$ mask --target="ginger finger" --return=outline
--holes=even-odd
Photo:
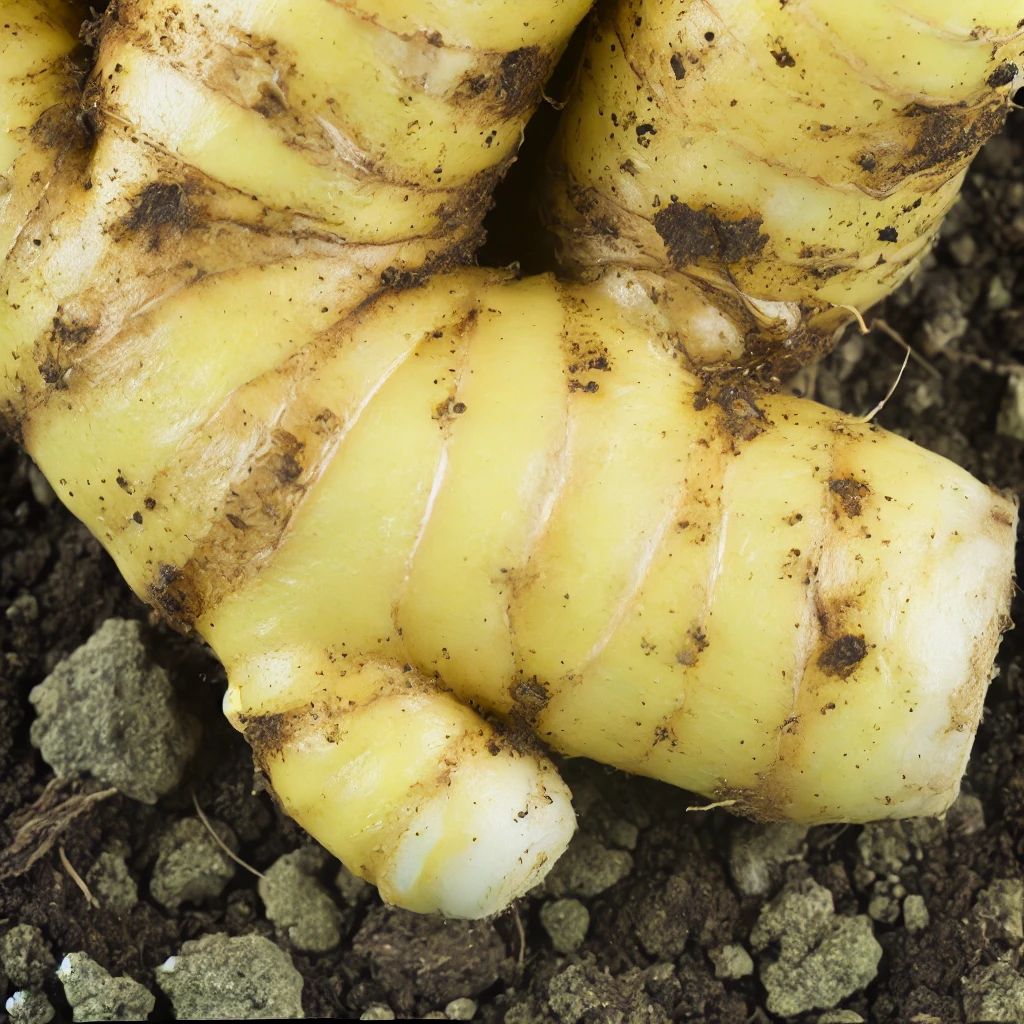
[[[628,300],[648,325],[671,336],[697,366],[725,361],[760,366],[764,376],[789,374],[829,346],[834,331],[850,319],[849,305],[863,311],[898,287],[928,252],[977,149],[1002,126],[1014,91],[1024,80],[1024,9],[1018,1],[833,3],[826,0],[734,0],[680,4],[656,0],[624,0],[596,16],[552,153],[547,192],[547,221],[560,240],[561,265],[588,280],[608,269],[629,278]]]

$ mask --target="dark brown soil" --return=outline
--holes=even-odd
[[[51,828],[53,847],[26,871],[4,858],[17,828],[53,777],[28,743],[29,689],[112,614],[151,621],[94,539],[60,506],[32,487],[27,460],[11,442],[0,441],[0,613],[0,669],[0,877],[0,931],[19,922],[40,926],[56,957],[82,949],[115,974],[131,974],[158,995],[156,1018],[167,1019],[171,1010],[154,983],[153,969],[187,941],[212,931],[273,935],[251,876],[242,871],[214,905],[168,913],[147,897],[155,833],[192,810],[192,791],[205,811],[235,829],[243,859],[262,870],[304,838],[298,828],[281,817],[266,794],[254,795],[250,750],[218,715],[224,675],[207,651],[154,623],[150,632],[156,656],[170,668],[186,702],[205,718],[205,742],[181,789],[151,808],[116,795]],[[768,1021],[764,990],[755,976],[718,981],[707,951],[729,941],[746,942],[765,898],[741,896],[730,876],[727,850],[740,823],[723,812],[687,814],[688,795],[579,761],[566,772],[589,805],[581,824],[609,847],[634,845],[630,874],[599,895],[585,898],[592,922],[578,953],[557,956],[538,916],[544,897],[530,897],[495,922],[472,925],[422,918],[372,902],[347,914],[348,935],[342,946],[325,956],[293,955],[304,978],[307,1015],[355,1019],[373,1003],[386,1003],[401,1016],[439,1011],[455,996],[478,999],[477,1021],[517,1020],[557,1021],[547,982],[574,964],[583,986],[600,997],[580,1020]],[[1017,115],[1006,135],[992,143],[976,164],[928,272],[877,313],[917,347],[951,301],[971,322],[965,334],[941,352],[912,362],[878,421],[953,459],[995,486],[1024,494],[1024,442],[996,433],[996,422],[1011,367],[1024,361],[1024,116]],[[899,875],[900,885],[925,897],[931,924],[915,935],[898,923],[874,925],[885,953],[875,982],[843,1004],[870,1021],[963,1020],[962,977],[1005,956],[1016,968],[1018,939],[983,925],[972,911],[977,893],[996,879],[1020,879],[1024,849],[1024,632],[1007,635],[964,787],[981,800],[985,824],[960,818],[927,834]],[[862,342],[849,341],[816,372],[815,397],[860,415],[887,393],[904,355],[893,340],[877,330]],[[865,913],[871,892],[859,864],[858,827],[812,829],[804,856],[784,868],[788,879],[812,878],[832,891],[839,913]],[[140,902],[124,919],[90,906],[61,864],[58,848],[83,877],[105,844],[116,838],[130,845],[129,866],[139,886]],[[55,978],[46,989],[59,1014],[69,1014]],[[35,617],[13,603],[27,593],[38,603]],[[1020,622],[1024,604],[1018,596],[1013,613]]]

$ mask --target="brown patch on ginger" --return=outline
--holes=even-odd
[[[870,487],[864,483],[847,476],[847,478],[834,478],[829,481],[829,491],[844,514],[852,519],[861,515],[863,510],[863,502],[871,493]]]
[[[733,219],[722,217],[709,205],[697,210],[684,203],[674,201],[656,213],[653,219],[654,226],[664,243],[673,266],[679,271],[704,259],[721,264],[733,264],[745,259],[760,256],[768,241],[768,236],[761,234],[762,218],[755,214]]]
[[[845,634],[830,642],[818,657],[817,665],[826,675],[845,679],[850,676],[867,655],[868,648],[863,636],[856,636],[852,634]]]

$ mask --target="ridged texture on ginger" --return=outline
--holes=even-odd
[[[519,4],[511,21],[506,0],[486,0],[464,19],[461,5],[283,0],[273,3],[122,0],[109,8],[101,26],[97,62],[77,119],[58,135],[63,157],[39,203],[22,203],[9,233],[18,240],[2,279],[6,302],[0,305],[0,412],[15,432],[59,390],[88,394],[126,322],[141,338],[149,312],[203,281],[226,287],[243,314],[253,281],[302,279],[278,293],[278,317],[300,301],[316,302],[327,321],[345,315],[382,289],[469,259],[482,237],[480,227],[494,185],[512,159],[548,72],[587,5],[580,0]]]
[[[609,267],[654,272],[643,284],[649,294],[684,292],[667,325],[696,364],[725,360],[764,365],[765,372],[784,372],[825,343],[849,314],[841,305],[865,309],[889,293],[917,266],[958,192],[967,165],[982,143],[1002,125],[1014,88],[1024,81],[1024,8],[1019,0],[714,0],[629,0],[603,8],[595,17],[571,101],[562,118],[548,185],[548,221],[560,238],[563,265],[588,277]],[[687,329],[708,317],[707,304],[725,309],[733,323],[703,344]]]

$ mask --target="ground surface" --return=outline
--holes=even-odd
[[[773,1021],[759,972],[775,956],[771,947],[755,956],[755,973],[718,979],[710,954],[734,942],[751,951],[751,931],[765,904],[779,892],[818,892],[807,879],[828,890],[840,917],[867,913],[884,954],[868,987],[842,1000],[847,1020],[951,1022],[977,1016],[988,985],[1013,993],[1021,937],[1019,894],[1024,843],[1024,629],[1006,636],[965,786],[970,796],[944,824],[923,823],[896,829],[816,828],[803,839],[754,830],[723,812],[687,814],[688,795],[582,762],[568,767],[586,835],[550,893],[524,899],[513,914],[478,926],[420,918],[357,897],[349,904],[332,882],[337,865],[325,865],[320,876],[342,912],[343,943],[326,954],[291,953],[305,980],[303,998],[306,1014],[356,1019],[375,1003],[401,1014],[437,1014],[456,996],[476,999],[478,1021]],[[112,615],[150,621],[95,541],[31,478],[27,461],[11,443],[0,441],[0,932],[23,923],[39,926],[55,958],[83,950],[116,975],[129,974],[158,995],[154,1017],[168,1018],[172,1007],[154,983],[154,969],[189,940],[210,932],[264,934],[290,950],[288,939],[266,920],[254,877],[239,869],[220,898],[168,912],[149,895],[158,835],[192,811],[191,792],[208,814],[234,829],[242,857],[261,871],[302,842],[300,830],[280,817],[267,794],[254,795],[250,751],[217,714],[224,677],[207,653],[157,624],[148,626],[147,640],[189,707],[204,719],[204,741],[183,785],[152,807],[116,795],[91,804],[77,816],[50,813],[16,857],[10,844],[41,811],[36,805],[53,775],[29,743],[29,690]],[[995,486],[1024,494],[1024,441],[996,432],[1011,365],[1024,361],[1024,117],[977,162],[929,271],[879,313],[927,356],[912,363],[878,421],[953,459]],[[878,331],[865,340],[852,338],[804,384],[821,400],[863,414],[889,389],[903,357],[900,346]],[[123,915],[90,905],[61,862],[59,849],[81,876],[120,842],[140,901]],[[556,954],[541,916],[565,947],[583,920],[580,904],[590,913],[586,937],[570,955]],[[42,986],[62,1019],[70,1019],[62,988],[51,974]],[[79,791],[70,786],[47,797],[60,808]],[[1024,622],[1024,602],[1017,598],[1014,618]],[[793,1019],[817,1021],[817,1011]]]

